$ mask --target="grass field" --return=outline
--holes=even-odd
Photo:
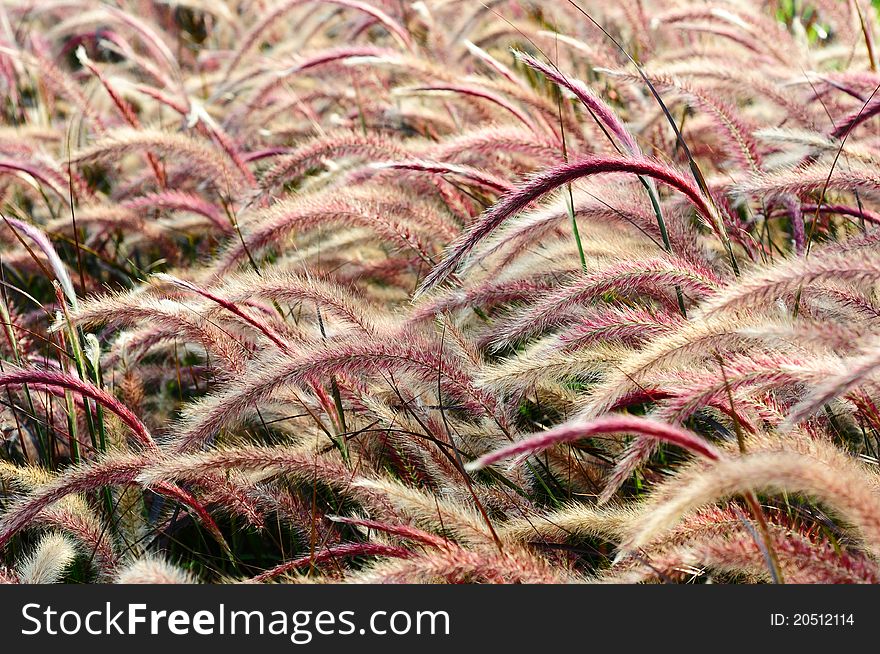
[[[0,18],[0,581],[18,582],[731,583],[874,583],[880,578],[880,297],[880,23],[867,0],[760,1],[646,0],[148,0],[2,0]]]

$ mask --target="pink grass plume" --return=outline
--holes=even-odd
[[[134,413],[112,395],[88,382],[66,374],[58,372],[31,370],[14,370],[7,367],[6,371],[0,374],[0,387],[30,384],[40,385],[49,389],[65,389],[93,400],[118,416],[144,447],[155,450],[157,446],[145,425]]]
[[[252,578],[250,583],[260,583],[268,581],[300,568],[320,564],[340,558],[348,558],[358,556],[379,556],[397,558],[408,558],[413,555],[410,551],[401,547],[369,543],[349,543],[336,546],[330,546],[312,555],[308,555],[283,563]]]
[[[476,246],[508,219],[522,211],[539,198],[578,179],[599,174],[616,173],[625,173],[652,178],[680,191],[694,207],[708,225],[718,227],[720,219],[713,205],[693,182],[677,170],[653,159],[645,157],[588,156],[570,163],[565,163],[536,174],[524,184],[503,196],[497,203],[490,208],[448,248],[446,258],[429,273],[420,286],[417,296],[446,280],[452,274],[463,267],[466,259]]]
[[[640,435],[676,445],[710,460],[719,460],[722,456],[715,447],[696,434],[687,430],[646,418],[620,415],[604,417],[588,422],[574,422],[561,425],[545,432],[533,435],[483,456],[476,460],[466,464],[466,469],[473,472],[503,460],[514,457],[521,458],[540,452],[558,444],[572,442],[600,435],[628,433]]]
[[[77,305],[76,293],[72,282],[65,265],[60,258],[50,240],[42,230],[21,220],[3,215],[4,222],[14,229],[28,236],[46,256],[50,266],[66,297],[71,308],[75,310]]]

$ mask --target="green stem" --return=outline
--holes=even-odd
[[[581,266],[584,272],[587,272],[587,266],[584,251],[574,210],[572,190],[570,184],[568,184],[566,202],[568,213],[571,221],[573,233],[578,251]]]
[[[638,178],[647,191],[650,200],[656,217],[664,248],[668,253],[672,254],[673,252],[667,229],[660,205],[655,186],[644,177],[640,175]],[[680,285],[675,285],[675,290],[679,309],[683,317],[687,320],[687,314],[684,302],[684,297]]]

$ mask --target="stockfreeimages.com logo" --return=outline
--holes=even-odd
[[[103,609],[86,611],[69,610],[59,611],[49,605],[30,603],[22,606],[22,614],[25,624],[21,631],[22,635],[68,636],[86,634],[94,636],[171,634],[177,636],[262,635],[287,636],[293,644],[309,644],[315,636],[379,635],[405,635],[412,634],[430,636],[450,634],[450,619],[447,611],[373,611],[363,626],[357,627],[355,611],[264,611],[229,610],[221,603],[215,611],[151,610],[146,604],[138,603],[127,604],[122,610],[114,609],[110,602],[106,602]]]

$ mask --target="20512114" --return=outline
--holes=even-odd
[[[852,626],[855,624],[854,615],[851,613],[797,613],[789,615],[779,613],[771,614],[771,625],[777,626]]]

